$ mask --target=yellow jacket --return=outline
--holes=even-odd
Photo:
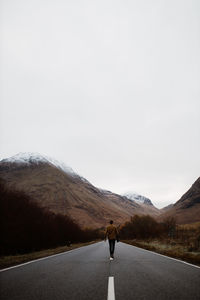
[[[105,233],[105,239],[108,237],[109,240],[116,240],[118,237],[118,231],[116,227],[112,224],[108,226]]]

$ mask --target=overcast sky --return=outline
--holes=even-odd
[[[50,156],[65,163],[96,186],[120,193],[134,191],[150,198],[157,207],[162,207],[178,200],[200,175],[200,15],[200,0],[125,0],[121,1],[73,0],[1,0],[1,50],[0,54],[1,64],[1,84],[0,89],[1,101],[0,158],[6,158],[21,152],[36,152]]]

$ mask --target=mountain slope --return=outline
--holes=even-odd
[[[143,212],[143,214],[147,214],[151,215],[155,217],[159,216],[161,213],[159,209],[154,206],[150,199],[147,198],[143,196],[136,193],[128,192],[130,193],[127,193],[123,194],[123,196],[132,201],[138,204],[139,204],[140,208]]]
[[[122,195],[126,197],[127,197],[127,198],[136,202],[140,204],[145,204],[150,205],[154,206],[153,205],[150,199],[147,198],[143,196],[136,193],[128,192],[130,193],[126,193]]]
[[[178,223],[183,224],[191,223],[200,221],[200,176],[194,183],[188,191],[170,208],[160,216],[160,219],[163,219],[169,216],[172,216],[176,218]]]
[[[163,213],[164,213],[171,209],[174,205],[175,204],[170,204],[166,206],[159,210],[162,212]]]
[[[100,227],[104,226],[108,223],[109,219],[113,219],[118,224],[122,223],[126,221],[135,214],[145,214],[148,212],[137,203],[119,195],[106,191],[101,190],[95,187],[85,179],[74,172],[71,168],[61,166],[58,162],[51,161],[46,158],[39,155],[31,154],[20,154],[14,157],[0,161],[0,177],[5,181],[7,186],[11,189],[13,188],[24,191],[30,196],[32,200],[37,202],[40,206],[56,213],[60,213],[71,217],[83,227]],[[150,211],[150,214],[155,213]]]

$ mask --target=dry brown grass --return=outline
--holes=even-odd
[[[186,245],[184,245],[174,240],[150,240],[146,241],[140,240],[124,240],[123,242],[127,243],[131,245],[162,254],[171,257],[175,258],[195,264],[200,266],[200,249],[194,251]]]
[[[200,222],[194,222],[196,223],[186,224],[179,225],[179,228],[182,229],[194,230],[198,230],[200,227]]]
[[[91,241],[93,242],[81,243],[73,244],[70,246],[66,246],[58,247],[53,249],[49,249],[35,252],[24,254],[13,255],[5,256],[1,256],[0,259],[0,269],[1,269],[17,265],[23,263],[27,262],[41,258],[68,251],[88,245],[98,242],[96,241]]]

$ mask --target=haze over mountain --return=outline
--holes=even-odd
[[[109,219],[114,219],[117,224],[122,223],[126,221],[135,214],[149,214],[155,216],[159,215],[160,211],[156,208],[152,206],[142,204],[106,190],[99,189],[94,186],[85,179],[77,174],[70,168],[62,164],[55,160],[33,153],[20,153],[13,157],[6,159],[0,160],[0,176],[9,188],[14,189],[21,190],[25,192],[42,207],[56,213],[60,213],[71,217],[82,226],[86,227],[99,227],[104,226],[108,223]]]
[[[162,208],[161,211],[162,213],[166,212],[174,206],[174,204],[169,204],[171,205],[168,205]]]

